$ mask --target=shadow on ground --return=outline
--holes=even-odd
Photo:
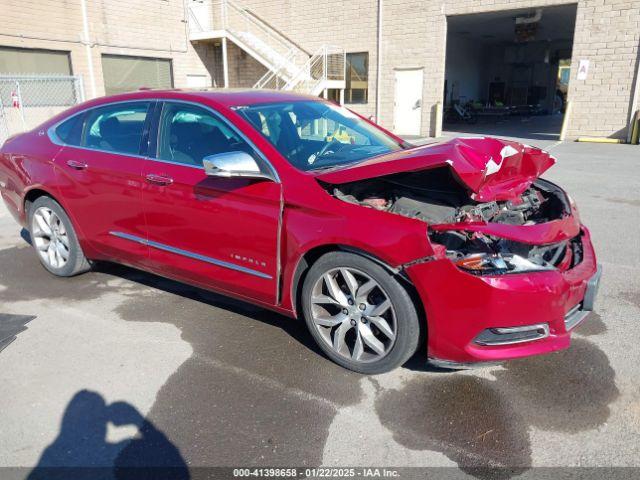
[[[18,334],[26,330],[27,330],[27,324],[36,317],[35,316],[19,315],[12,315],[0,313],[0,353],[11,343],[16,340]]]
[[[190,477],[187,465],[178,448],[134,407],[126,402],[115,402],[107,405],[101,394],[84,390],[75,394],[64,412],[59,434],[53,443],[45,449],[37,465],[28,476],[27,480],[105,479],[176,479],[186,480]],[[107,431],[109,422],[116,427],[132,426],[137,429],[136,437],[116,442],[107,441]]]
[[[508,362],[494,373],[495,381],[459,373],[435,377],[417,377],[399,390],[388,390],[376,399],[376,409],[383,425],[393,432],[394,439],[406,447],[416,450],[433,450],[441,452],[469,473],[480,478],[509,478],[526,470],[533,464],[529,435],[530,427],[551,431],[574,433],[596,428],[605,423],[610,415],[609,405],[620,395],[615,383],[615,374],[605,354],[590,341],[575,338],[570,349],[549,355]]]

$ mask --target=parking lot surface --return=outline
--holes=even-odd
[[[461,475],[483,476],[471,467],[513,467],[501,473],[507,478],[541,466],[640,466],[640,147],[565,143],[550,147],[559,161],[546,177],[563,185],[577,202],[584,222],[590,227],[604,273],[596,310],[577,330],[570,349],[550,355],[508,362],[500,366],[452,373],[428,369],[418,356],[403,368],[382,376],[366,377],[343,370],[319,354],[303,323],[207,292],[124,267],[101,264],[95,271],[70,279],[54,278],[42,268],[10,215],[0,206],[0,418],[0,466],[26,466],[74,465],[297,466],[451,466]]]

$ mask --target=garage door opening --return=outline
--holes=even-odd
[[[558,139],[566,106],[576,14],[576,4],[551,7],[502,11],[486,13],[452,16],[447,17],[448,25],[445,78],[443,130],[447,136],[465,133],[554,141]]]

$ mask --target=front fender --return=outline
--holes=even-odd
[[[302,259],[312,251],[353,250],[371,257],[392,270],[400,270],[401,266],[417,259],[433,256],[434,252],[427,236],[427,226],[424,222],[377,210],[336,200],[330,211],[285,206],[282,280],[282,306],[295,312],[296,302],[294,288],[296,284],[296,272]]]

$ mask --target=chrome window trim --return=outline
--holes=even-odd
[[[161,163],[179,166],[199,170],[203,170],[204,172],[204,167],[177,162],[173,161],[160,159],[149,157],[142,157],[146,160]]]
[[[109,234],[113,236],[165,251],[225,268],[237,271],[265,279],[274,279],[271,275],[255,270],[239,265],[221,260],[174,247],[126,233],[115,231],[110,231]]]
[[[234,132],[240,136],[256,153],[266,165],[270,172],[273,181],[277,183],[281,183],[280,178],[275,168],[260,149],[249,138],[227,119],[215,110],[207,105],[197,102],[179,99],[163,98],[151,97],[153,98],[123,100],[114,102],[110,102],[87,107],[71,115],[64,118],[47,129],[47,134],[51,142],[62,147],[70,147],[84,150],[132,157],[169,164],[197,169],[204,170],[204,166],[197,166],[155,158],[147,155],[147,156],[117,152],[78,145],[67,144],[58,137],[55,130],[64,122],[93,109],[122,104],[147,102],[151,103],[156,102],[168,103],[169,102],[186,104],[196,106],[209,111],[217,118]],[[159,132],[159,125],[154,125]]]

